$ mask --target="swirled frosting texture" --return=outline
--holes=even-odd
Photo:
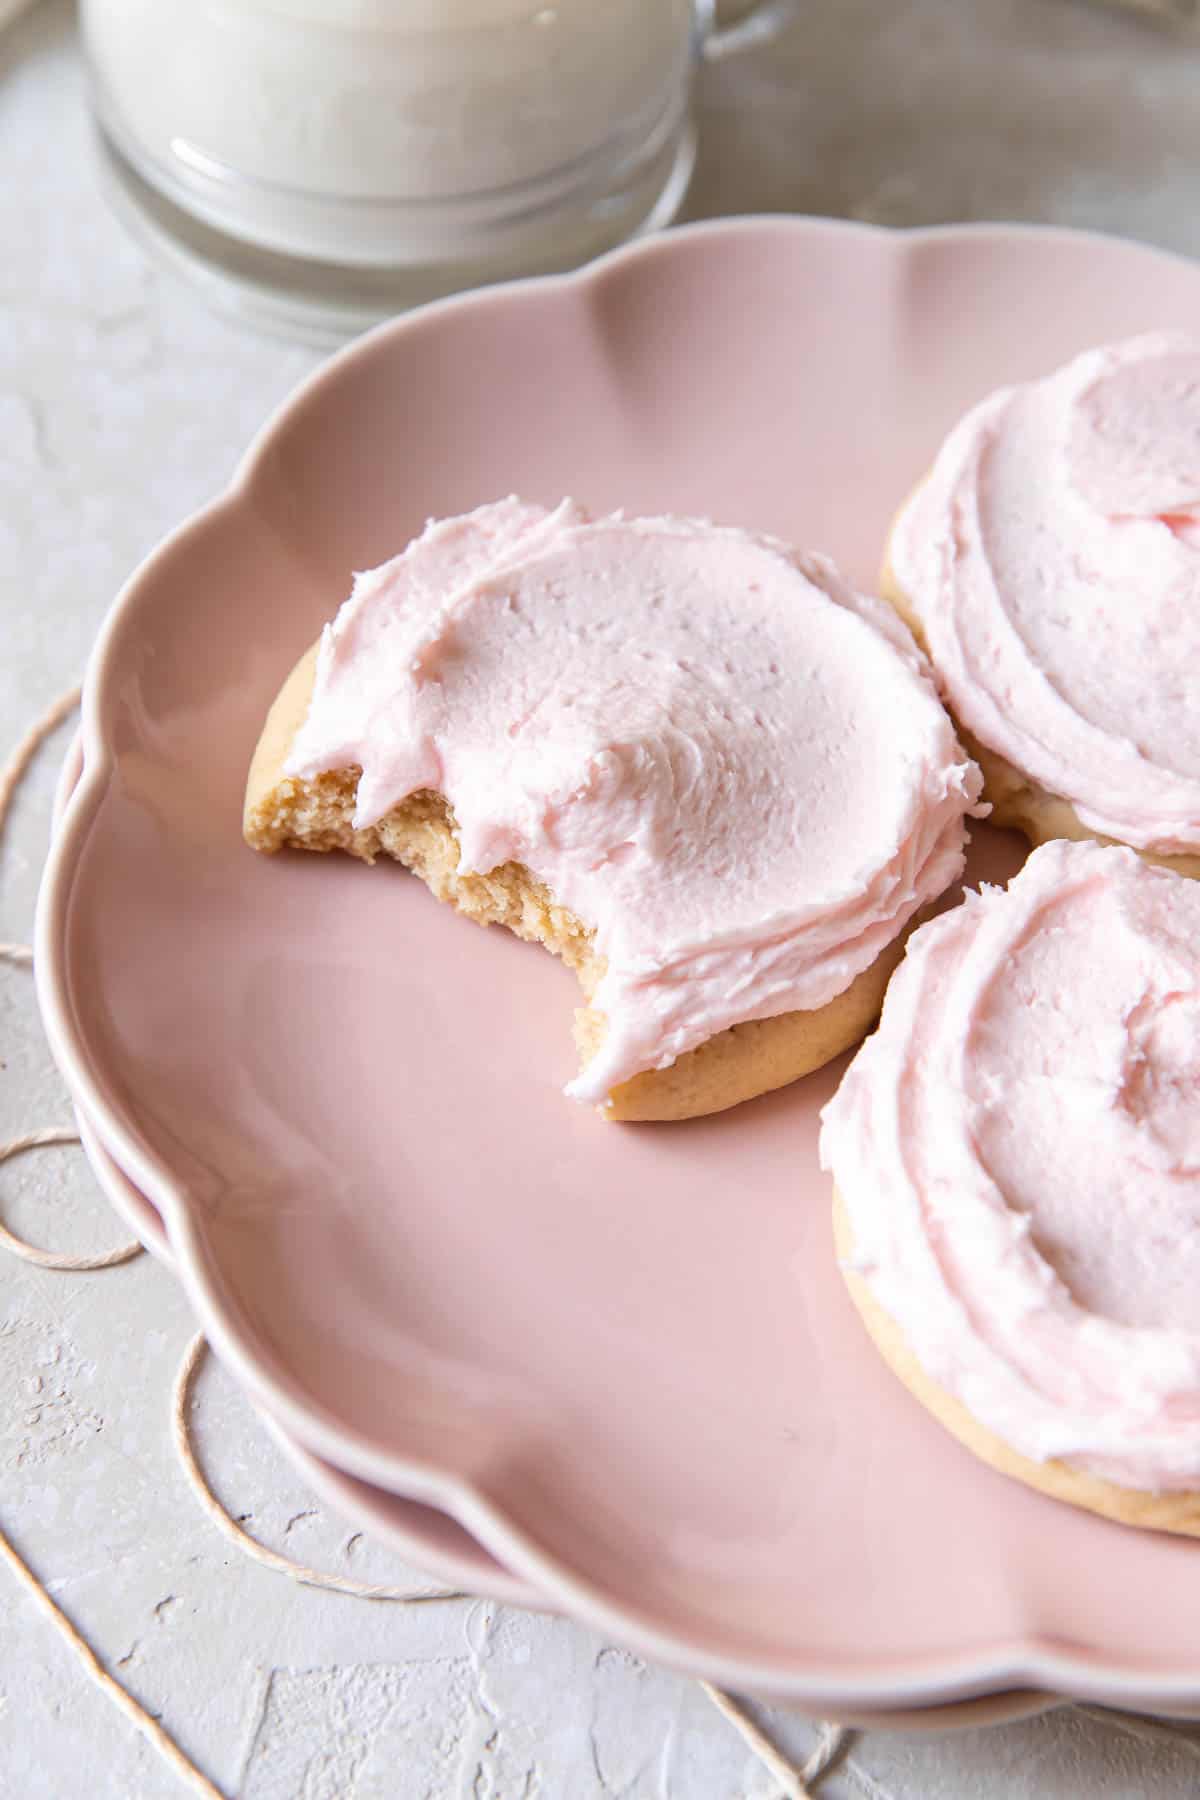
[[[1200,392],[1200,342],[1160,333],[1086,353],[1043,381],[997,392],[971,411],[946,440],[930,476],[899,516],[891,543],[892,571],[918,617],[945,696],[965,728],[1042,787],[1070,801],[1086,828],[1163,855],[1200,850]]]
[[[401,557],[363,576],[322,639],[310,712],[293,746],[287,772],[303,777],[358,764],[358,825],[366,826],[422,787],[442,792],[458,820],[462,868],[483,873],[508,860],[524,863],[591,932],[607,967],[592,1002],[607,1018],[605,1042],[567,1092],[596,1103],[635,1072],[662,1067],[731,1024],[824,1005],[842,991],[961,870],[965,813],[978,797],[979,773],[964,757],[910,636],[884,605],[851,593],[827,561],[739,531],[680,519],[589,519],[570,501],[551,513],[510,500],[431,526]]]
[[[931,1377],[1013,1448],[1033,1459],[1060,1457],[1095,1475],[1141,1490],[1200,1487],[1200,883],[1145,865],[1131,850],[1057,841],[1037,849],[1007,890],[987,889],[915,933],[887,995],[880,1029],[860,1050],[823,1117],[821,1161],[832,1170],[852,1227],[855,1265]]]

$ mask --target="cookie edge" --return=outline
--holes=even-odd
[[[1088,1473],[1056,1458],[1040,1462],[1023,1455],[978,1420],[961,1401],[950,1394],[925,1371],[896,1322],[875,1297],[864,1277],[853,1268],[854,1238],[846,1202],[835,1184],[833,1191],[833,1233],[837,1262],[851,1299],[872,1342],[888,1368],[918,1402],[970,1453],[999,1473],[1056,1500],[1124,1525],[1200,1538],[1200,1490],[1152,1491],[1129,1488]]]

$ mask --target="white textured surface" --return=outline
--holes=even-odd
[[[168,1392],[192,1324],[171,1278],[147,1259],[103,1275],[68,1277],[0,1262],[0,1522],[123,1679],[226,1790],[250,1800],[554,1800],[765,1800],[774,1786],[694,1684],[652,1668],[564,1623],[467,1602],[407,1609],[318,1594],[242,1561],[196,1510],[168,1447]],[[91,175],[71,10],[49,0],[0,38],[0,743],[78,674],[97,623],[124,575],[161,534],[219,488],[260,420],[312,364],[311,354],[227,327],[150,268],[100,206]],[[1200,250],[1200,48],[1074,0],[805,0],[800,24],[776,50],[709,71],[704,96],[706,135],[692,211],[829,209],[900,222],[1001,215],[1067,220]],[[1034,1722],[932,1742],[872,1732],[821,1789],[834,1800],[960,1800],[960,1796],[1175,1800],[1200,1792],[1200,1732],[1163,1740],[1132,1721],[1109,1724],[1062,1712]],[[172,1800],[178,1785],[82,1675],[55,1635],[0,1572],[0,1793],[28,1800]],[[209,1366],[198,1386],[199,1441],[224,1497],[258,1534],[306,1560],[385,1580],[404,1572],[305,1494],[223,1374]],[[49,1152],[0,1171],[0,1203],[17,1229],[56,1244],[88,1249],[125,1235],[102,1205],[76,1151]],[[28,974],[0,968],[0,1135],[65,1118],[64,1099],[39,1035]],[[0,856],[0,938],[28,935],[56,759],[39,763]],[[775,1721],[784,1742],[803,1755],[814,1731],[796,1719]]]

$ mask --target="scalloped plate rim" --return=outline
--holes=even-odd
[[[522,297],[558,292],[581,296],[599,287],[612,272],[671,256],[690,242],[771,233],[870,240],[881,254],[903,259],[927,244],[1013,239],[1119,250],[1176,267],[1197,268],[1193,259],[1108,234],[1050,226],[996,223],[949,224],[901,231],[854,221],[767,215],[684,226],[612,253],[574,273],[526,280],[455,296],[376,327],[323,364],[286,398],[251,442],[225,491],[164,539],[122,587],[98,635],[85,678],[82,727],[85,772],[67,807],[50,853],[39,893],[35,939],[38,998],[51,1048],[71,1091],[103,1133],[105,1148],[162,1214],[181,1280],[213,1344],[254,1396],[297,1440],[352,1474],[450,1513],[495,1556],[569,1615],[659,1661],[727,1686],[785,1699],[824,1712],[930,1706],[1026,1687],[1101,1704],[1165,1712],[1200,1708],[1200,1644],[1194,1675],[1155,1676],[1093,1645],[1091,1661],[1075,1658],[1038,1633],[979,1652],[932,1654],[891,1673],[847,1676],[790,1657],[761,1661],[715,1654],[648,1622],[573,1572],[464,1479],[422,1461],[382,1453],[301,1397],[292,1383],[261,1370],[208,1279],[202,1239],[183,1194],[157,1159],[147,1156],[96,1087],[87,1055],[76,1038],[63,970],[58,960],[75,865],[115,765],[100,727],[101,702],[111,671],[110,651],[126,615],[164,561],[253,502],[257,468],[306,401],[384,338],[406,338],[450,316],[519,303]]]

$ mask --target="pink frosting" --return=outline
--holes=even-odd
[[[391,563],[362,576],[321,642],[313,700],[287,768],[300,777],[355,763],[362,768],[356,823],[365,827],[420,787],[442,792],[458,818],[463,868],[482,873],[510,859],[522,862],[591,930],[608,966],[593,1000],[608,1018],[605,1043],[567,1092],[592,1103],[638,1071],[661,1067],[731,1024],[824,1005],[843,990],[962,869],[965,813],[978,798],[979,772],[964,758],[910,637],[883,604],[853,594],[826,560],[732,529],[681,519],[589,520],[571,501],[550,513],[511,499],[435,525]]]
[[[997,392],[969,413],[947,439],[930,476],[898,519],[891,546],[894,571],[921,621],[932,659],[952,709],[979,741],[1073,804],[1087,828],[1163,854],[1200,850],[1200,567],[1200,342],[1162,333],[1086,353],[1043,381]]]
[[[1089,1472],[1143,1490],[1200,1487],[1200,883],[1146,865],[1130,850],[1056,841],[1037,850],[1007,890],[988,889],[915,933],[887,996],[880,1029],[858,1054],[823,1117],[821,1154],[843,1197],[853,1232],[855,1266],[929,1374],[1006,1442],[1032,1459],[1060,1457]]]

